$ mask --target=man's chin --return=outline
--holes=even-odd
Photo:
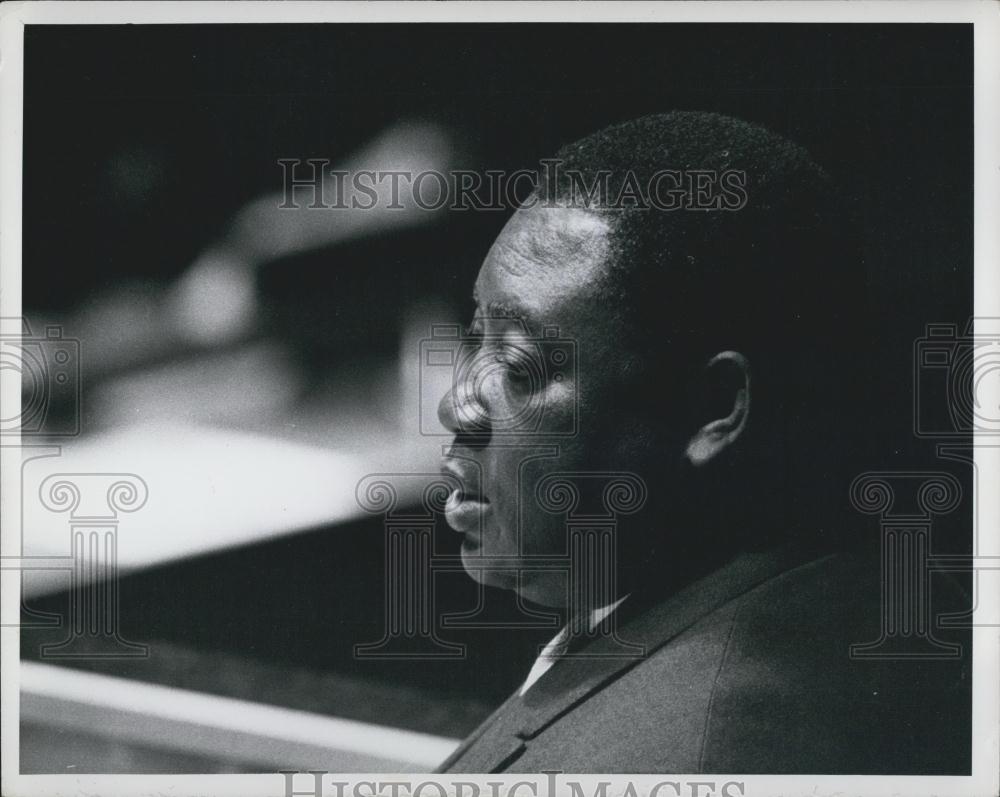
[[[518,571],[507,569],[500,570],[488,568],[489,557],[484,553],[477,541],[466,538],[463,542],[461,549],[462,564],[466,572],[474,581],[485,586],[514,591],[518,593],[522,599],[540,606],[559,608],[565,606],[565,580],[559,577],[547,578],[535,570],[527,569],[518,578]]]
[[[479,540],[466,534],[461,546],[461,557],[463,566],[467,574],[476,582],[487,586],[511,590],[517,588],[517,571],[507,570],[488,569],[489,556],[483,549]]]

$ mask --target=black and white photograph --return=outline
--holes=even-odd
[[[9,3],[0,8],[0,295],[3,795],[252,795],[338,797],[747,797],[795,794],[997,795],[1000,784],[1000,237],[996,224],[1000,186],[1000,5],[966,0],[951,3],[701,2],[667,3]]]

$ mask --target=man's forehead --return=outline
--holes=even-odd
[[[477,280],[474,293],[478,302],[483,305],[497,303],[530,312],[534,310],[550,309],[595,282],[604,271],[609,248],[609,224],[595,213],[578,209],[539,207],[518,210],[501,232],[488,253]]]
[[[574,263],[566,261],[602,261],[607,253],[609,225],[604,218],[593,212],[575,208],[537,206],[519,209],[505,226],[494,243],[488,257],[503,269],[517,273],[532,268],[563,268]]]

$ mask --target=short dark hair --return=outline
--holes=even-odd
[[[628,178],[644,187],[659,171],[734,170],[745,175],[745,203],[737,210],[662,210],[632,206],[594,208],[611,222],[612,254],[604,286],[608,308],[619,308],[639,377],[655,380],[667,372],[673,380],[703,365],[710,354],[729,349],[741,351],[750,359],[753,382],[752,428],[743,450],[748,449],[747,490],[764,491],[785,505],[801,500],[800,490],[821,487],[833,502],[841,501],[841,470],[851,468],[850,438],[841,433],[861,409],[860,392],[866,383],[858,368],[865,332],[863,265],[852,207],[845,193],[803,148],[757,125],[713,113],[679,111],[648,116],[608,127],[562,148],[554,158],[560,163],[555,179],[540,180],[537,191],[541,201],[563,204],[577,200],[569,174],[592,179],[610,172],[607,195],[615,198]],[[659,390],[637,391],[663,401]]]
[[[774,350],[801,341],[803,345],[847,332],[855,322],[859,258],[853,219],[842,191],[803,148],[759,126],[715,113],[675,111],[641,118],[611,126],[561,148],[554,158],[561,164],[555,181],[539,180],[538,192],[543,201],[580,201],[569,175],[574,173],[595,181],[602,172],[608,177],[608,197],[618,197],[627,178],[644,187],[665,170],[684,173],[733,171],[745,175],[743,206],[736,210],[662,209],[629,205],[594,208],[611,220],[614,258],[605,289],[630,311],[634,333],[646,337],[658,332],[683,344],[693,355],[722,347]]]

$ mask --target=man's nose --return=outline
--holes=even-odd
[[[442,425],[457,436],[470,436],[481,437],[490,433],[489,417],[481,399],[468,380],[457,379],[444,395],[438,404],[438,418]]]

